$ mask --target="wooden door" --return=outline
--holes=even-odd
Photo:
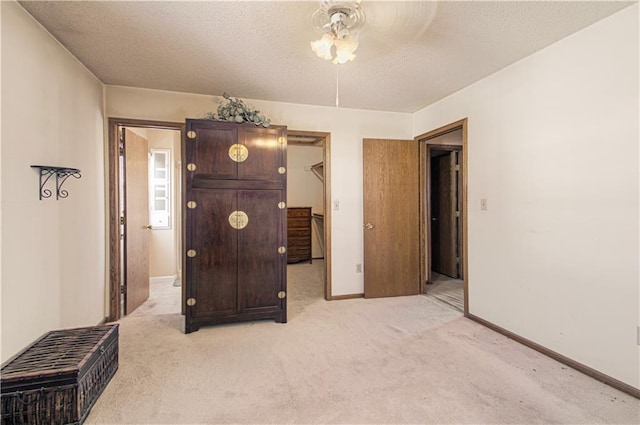
[[[277,128],[266,128],[251,126],[239,128],[239,139],[238,143],[243,145],[246,149],[247,154],[246,159],[238,163],[238,179],[256,181],[280,181],[286,169],[286,161],[283,162],[284,149],[279,149],[282,145],[281,131]]]
[[[130,314],[149,297],[149,249],[150,233],[148,199],[148,155],[149,149],[147,140],[128,129],[124,129],[124,172],[125,180],[124,193],[125,241],[124,245],[125,291],[125,314]]]
[[[452,151],[446,154],[431,159],[432,186],[431,191],[431,203],[432,271],[459,279],[458,264],[458,212],[458,183],[456,166],[458,155],[458,151]]]
[[[273,313],[282,309],[282,300],[278,298],[278,293],[286,290],[286,283],[283,279],[283,269],[280,265],[282,260],[286,255],[279,252],[277,248],[287,246],[284,238],[286,221],[281,219],[287,211],[278,207],[282,195],[280,190],[238,190],[238,210],[245,212],[248,218],[247,226],[237,231],[238,241],[238,309],[241,314]]]
[[[363,141],[364,191],[364,297],[382,297],[420,294],[419,221],[419,207],[418,142],[413,140],[393,140],[366,139]]]
[[[187,253],[188,259],[185,271],[188,296],[198,301],[190,308],[189,318],[198,319],[235,314],[237,310],[237,232],[228,224],[229,213],[238,209],[236,191],[232,189],[214,189],[212,190],[194,190],[189,198],[194,208],[188,210],[187,232],[191,235],[188,244],[189,249]],[[204,237],[194,237],[194,233]]]

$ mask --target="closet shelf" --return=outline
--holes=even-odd
[[[310,166],[312,172],[322,181],[324,181],[324,165],[322,161],[321,162],[314,164]]]
[[[73,177],[76,179],[81,179],[81,171],[75,168],[43,165],[31,165],[31,168],[36,168],[39,172],[39,199],[48,198],[52,197],[52,190],[45,188],[47,182],[55,175],[56,199],[65,198],[69,195],[67,191],[61,188],[69,177]]]

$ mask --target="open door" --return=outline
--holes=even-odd
[[[420,262],[419,245],[420,241],[419,218],[419,168],[418,141],[412,140],[363,139],[364,191],[364,294],[366,298],[412,295],[420,294]]]
[[[438,156],[432,156],[431,160],[431,203],[432,271],[457,279],[460,277],[458,263],[458,240],[459,228],[458,223],[459,219],[458,198],[458,151],[447,151]],[[436,152],[431,150],[432,155]]]
[[[125,282],[124,287],[125,300],[124,305],[125,309],[124,314],[129,314],[142,304],[149,296],[149,247],[150,233],[148,199],[148,154],[149,150],[148,141],[125,127],[123,135],[124,171],[126,184],[124,188],[124,232],[125,236],[124,251]]]

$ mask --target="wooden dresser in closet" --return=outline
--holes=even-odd
[[[287,263],[295,263],[303,261],[307,261],[312,262],[311,231],[311,207],[291,207],[287,209],[287,241],[288,245],[287,252]]]

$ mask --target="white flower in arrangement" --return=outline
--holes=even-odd
[[[257,125],[261,125],[264,127],[269,127],[271,122],[264,115],[260,115],[260,111],[248,106],[240,99],[231,97],[227,92],[223,92],[223,97],[226,101],[223,100],[218,107],[217,113],[209,112],[205,113],[205,118],[219,121],[241,123],[251,123]]]

